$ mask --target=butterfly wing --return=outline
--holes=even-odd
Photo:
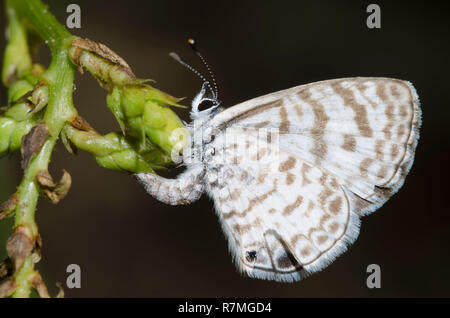
[[[412,163],[419,133],[420,117],[419,101],[412,85],[405,81],[383,78],[349,78],[314,83],[267,95],[232,107],[216,115],[212,120],[212,125],[224,133],[211,144],[217,151],[215,158],[225,158],[225,162],[210,161],[207,176],[209,193],[213,200],[238,268],[252,277],[282,281],[295,281],[328,265],[356,239],[359,231],[359,216],[372,212],[387,200],[401,186]],[[276,138],[260,137],[259,132],[265,129],[278,131]]]
[[[291,153],[278,149],[273,137],[269,139],[261,137],[256,130],[246,129],[232,129],[215,139],[215,155],[209,160],[206,176],[208,192],[215,202],[216,210],[229,242],[229,246],[238,269],[251,277],[289,282],[296,281],[325,267],[346,249],[346,245],[354,241],[358,235],[359,217],[351,211],[347,195],[336,177]]]
[[[280,134],[279,145],[282,150],[288,151],[317,167],[321,168],[337,177],[350,197],[353,210],[361,215],[373,212],[401,187],[412,164],[419,134],[421,112],[418,97],[414,88],[409,82],[387,78],[357,78],[330,80],[304,85],[260,97],[227,109],[213,118],[212,125],[223,129],[233,126],[278,129]]]

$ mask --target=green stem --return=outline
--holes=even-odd
[[[50,12],[47,6],[39,0],[7,0],[7,6],[12,7],[16,10],[18,15],[26,20],[38,33],[46,42],[49,46],[54,55],[61,47],[63,43],[68,38],[72,39],[72,35],[64,28]]]
[[[39,187],[36,180],[37,173],[42,170],[47,171],[51,156],[59,135],[66,122],[77,116],[76,110],[73,106],[72,97],[75,67],[68,58],[68,48],[73,38],[48,10],[39,0],[7,0],[7,8],[16,10],[17,14],[28,22],[41,36],[51,48],[52,56],[52,62],[48,70],[41,77],[46,80],[49,90],[49,100],[43,120],[49,129],[50,137],[44,144],[40,151],[31,161],[26,171],[18,190],[18,201],[15,217],[15,227],[22,226],[28,227],[36,240],[38,233],[35,221],[35,212],[39,194]],[[30,280],[34,273],[34,266],[31,254],[16,272],[13,278],[17,287],[12,297],[29,297],[31,289]]]

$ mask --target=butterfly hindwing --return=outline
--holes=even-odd
[[[273,139],[261,138],[256,129],[231,129],[217,137],[213,145],[216,154],[208,162],[206,176],[208,191],[213,200],[224,231],[229,241],[230,249],[234,256],[237,267],[251,277],[281,281],[296,281],[307,275],[323,268],[345,250],[346,245],[356,239],[359,227],[359,217],[350,210],[348,199],[337,178],[330,174],[310,164],[291,153],[270,147]]]

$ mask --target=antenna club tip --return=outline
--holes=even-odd
[[[177,61],[181,61],[181,58],[174,52],[170,52],[169,55],[170,57]]]

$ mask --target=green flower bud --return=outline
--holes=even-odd
[[[106,102],[108,107],[111,111],[118,122],[120,126],[122,133],[125,134],[125,115],[122,109],[121,100],[121,91],[119,87],[114,87],[114,89],[107,96]]]
[[[6,110],[6,112],[0,118],[0,157],[8,153],[10,153],[20,148],[23,135],[26,135],[37,122],[40,116],[33,113],[32,115],[30,105],[26,102],[21,102],[15,104]]]
[[[136,133],[139,137],[140,143],[138,148],[140,153],[145,147],[147,139],[152,144],[162,150],[165,156],[164,160],[170,161],[176,151],[177,154],[185,147],[181,144],[185,141],[173,136],[174,129],[184,129],[183,124],[178,117],[168,106],[184,107],[177,103],[181,100],[145,84],[143,80],[136,78],[128,64],[114,52],[103,44],[86,39],[76,38],[72,43],[70,54],[71,60],[81,68],[85,68],[98,80],[100,84],[108,90],[107,104],[118,122],[123,134],[127,124],[131,129],[131,133]]]
[[[158,146],[167,154],[171,154],[175,146],[179,141],[171,139],[172,132],[176,129],[184,129],[182,122],[179,118],[167,105],[181,106],[177,103],[181,100],[162,92],[148,85],[139,84],[130,86],[123,87],[121,91],[121,108],[124,112],[126,123],[143,138],[147,137],[151,143]]]
[[[123,89],[122,97],[121,102],[122,100],[122,107],[125,113],[128,118],[134,117],[142,115],[144,109],[145,101],[146,95],[145,97],[145,92],[142,88],[138,87],[132,87],[134,86]]]
[[[159,150],[152,146],[148,146],[142,151],[138,150],[140,142],[139,139],[132,136],[124,136],[119,133],[112,133],[102,136],[93,131],[84,131],[78,130],[71,126],[66,126],[64,130],[65,134],[76,147],[91,153],[98,164],[103,167],[108,169],[124,171],[136,173],[137,172],[153,172],[153,168],[159,168],[164,166],[170,162],[170,158]]]
[[[116,64],[91,52],[87,51],[77,52],[78,48],[76,47],[72,47],[70,53],[72,60],[76,60],[79,65],[87,69],[100,83],[103,87],[120,86],[133,84],[135,80],[134,74],[132,74],[130,70],[125,67]]]
[[[8,27],[8,32],[7,37],[9,41],[5,49],[3,64],[2,79],[3,82],[8,88],[17,78],[21,78],[24,72],[30,69],[32,64],[28,46],[25,26],[20,21],[16,14],[15,10],[8,8],[7,13],[9,22]]]
[[[22,137],[28,133],[35,124],[36,120],[17,121],[11,118],[5,117],[0,117],[0,157],[19,149],[21,145]]]
[[[17,123],[17,124],[13,132],[10,137],[10,141],[9,152],[12,152],[19,149],[21,146],[22,141],[22,137],[29,133],[32,128],[36,125],[37,121],[24,121]]]
[[[133,150],[129,149],[130,150],[124,150],[119,152],[115,152],[109,155],[100,157],[99,156],[95,157],[96,162],[102,167],[105,168],[115,170],[131,172],[154,172],[150,165],[146,162]]]
[[[10,138],[16,126],[16,122],[13,120],[9,118],[4,117],[0,117],[0,157],[4,155],[5,153],[9,151],[10,143]]]
[[[33,115],[31,113],[31,109],[29,104],[25,102],[20,102],[22,103],[18,103],[11,107],[6,111],[4,115],[16,121],[22,121],[30,119]]]
[[[12,84],[8,90],[8,103],[11,103],[17,100],[33,90],[33,85],[32,85],[26,80],[18,80]]]

